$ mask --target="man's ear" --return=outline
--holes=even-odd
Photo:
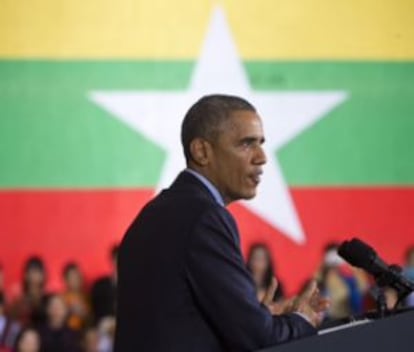
[[[193,160],[197,165],[202,166],[206,166],[209,162],[210,152],[209,148],[210,146],[208,142],[200,138],[196,138],[191,141],[190,146],[190,152]]]

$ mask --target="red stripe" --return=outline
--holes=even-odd
[[[6,284],[9,288],[15,286],[19,280],[23,261],[29,254],[38,254],[45,257],[49,271],[50,285],[51,289],[60,288],[60,270],[67,260],[77,260],[89,278],[108,270],[108,251],[112,244],[119,240],[136,213],[152,195],[152,190],[84,190],[80,191],[0,191],[0,215],[2,238],[0,249],[0,261],[5,269]],[[236,215],[242,235],[242,245],[244,253],[249,245],[256,241],[264,241],[270,246],[274,254],[278,274],[289,292],[293,291],[317,269],[323,247],[327,241],[341,240],[354,236],[360,237],[375,247],[380,254],[388,261],[402,263],[404,252],[408,245],[414,244],[414,188],[329,188],[322,189],[298,188],[292,189],[292,194],[307,237],[306,245],[298,245],[265,223],[240,205],[233,205],[230,210]]]
[[[136,213],[152,195],[152,190],[97,190],[57,191],[7,191],[0,192],[0,214],[3,242],[0,248],[0,261],[5,269],[6,279],[6,285],[13,290],[20,279],[23,262],[28,255],[36,254],[46,258],[49,276],[49,288],[56,289],[61,286],[61,269],[68,260],[75,260],[79,262],[85,273],[86,277],[93,277],[109,270],[109,251],[113,244],[120,240],[124,232]]]
[[[407,247],[414,244],[414,188],[405,188],[307,188],[296,188],[291,190],[297,209],[308,239],[304,245],[297,245],[290,240],[261,221],[254,221],[258,219],[239,205],[235,205],[235,212],[238,216],[239,225],[243,232],[243,247],[245,252],[249,245],[255,241],[263,241],[269,244],[274,254],[278,275],[286,282],[289,293],[296,290],[299,285],[318,269],[325,244],[330,241],[341,241],[355,236],[360,238],[373,246],[381,257],[392,263],[403,264],[403,258]]]

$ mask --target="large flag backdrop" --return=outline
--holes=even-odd
[[[139,209],[161,188],[169,184],[183,165],[178,135],[180,121],[186,109],[202,94],[212,92],[236,93],[247,97],[256,105],[264,120],[269,162],[256,200],[231,206],[240,228],[244,253],[253,242],[266,242],[273,251],[278,273],[291,293],[316,270],[325,243],[356,235],[368,241],[389,261],[401,263],[406,247],[414,243],[414,138],[414,27],[412,19],[414,4],[411,0],[386,1],[360,0],[338,1],[321,0],[189,1],[156,1],[40,0],[28,2],[3,0],[0,6],[0,261],[5,269],[8,288],[19,280],[24,259],[31,254],[43,255],[48,265],[51,288],[59,287],[61,266],[68,260],[77,260],[90,278],[107,270],[107,252],[111,245],[120,240],[126,228]]]

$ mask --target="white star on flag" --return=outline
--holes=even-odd
[[[214,93],[240,95],[255,105],[263,121],[266,140],[264,147],[268,159],[257,195],[254,200],[242,202],[251,211],[297,243],[302,245],[306,239],[301,223],[278,161],[274,156],[276,151],[312,125],[345,100],[347,96],[346,92],[338,91],[323,92],[319,91],[280,92],[260,91],[252,90],[245,70],[236,49],[224,12],[220,7],[215,7],[202,51],[194,70],[188,90],[182,92],[148,91],[92,91],[89,96],[91,100],[140,133],[150,140],[164,148],[167,156],[158,184],[157,190],[168,187],[180,171],[186,167],[180,142],[180,129],[182,120],[189,107],[203,95]]]

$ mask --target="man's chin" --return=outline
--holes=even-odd
[[[251,191],[247,192],[240,198],[244,200],[249,200],[253,199],[256,195],[257,194],[256,190]]]

